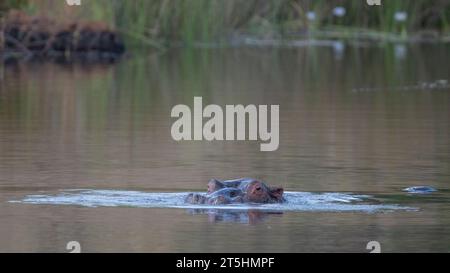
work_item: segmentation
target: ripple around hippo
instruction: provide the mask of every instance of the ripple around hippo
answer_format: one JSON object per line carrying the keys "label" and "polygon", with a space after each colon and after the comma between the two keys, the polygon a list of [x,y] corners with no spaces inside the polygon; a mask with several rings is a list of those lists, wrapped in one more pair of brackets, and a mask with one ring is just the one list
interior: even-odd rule
{"label": "ripple around hippo", "polygon": [[412,194],[425,194],[434,193],[438,191],[438,190],[432,187],[428,186],[412,186],[414,187],[410,187],[403,189],[403,191]]}
{"label": "ripple around hippo", "polygon": [[345,193],[321,193],[299,192],[285,192],[286,203],[272,204],[255,204],[251,203],[224,205],[195,205],[187,204],[183,201],[188,193],[152,193],[133,191],[97,190],[67,190],[53,195],[30,195],[19,201],[10,201],[13,203],[34,204],[43,205],[67,205],[89,207],[127,207],[150,208],[170,208],[232,210],[240,211],[251,210],[274,211],[313,211],[336,212],[375,212],[401,210],[415,210],[415,208],[406,207],[394,204],[378,204],[370,195],[361,195]]}

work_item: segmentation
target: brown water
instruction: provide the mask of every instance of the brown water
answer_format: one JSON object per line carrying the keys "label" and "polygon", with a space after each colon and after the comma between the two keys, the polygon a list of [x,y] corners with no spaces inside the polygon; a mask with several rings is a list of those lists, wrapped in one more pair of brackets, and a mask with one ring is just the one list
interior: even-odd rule
{"label": "brown water", "polygon": [[[450,79],[449,45],[425,45],[409,47],[347,47],[342,51],[327,47],[266,49],[262,48],[175,50],[162,55],[138,53],[116,65],[29,63],[0,66],[0,252],[66,252],[67,241],[80,241],[83,251],[175,252],[366,252],[366,242],[377,240],[385,252],[421,252],[450,251],[450,89],[446,86],[430,87],[430,83]],[[9,202],[33,194],[51,194],[63,189],[104,189],[152,192],[180,192],[204,189],[209,178],[229,179],[239,177],[255,177],[284,186],[288,191],[349,192],[375,195],[381,203],[412,206],[419,210],[366,213],[362,212],[290,212],[270,214],[250,212],[235,216],[243,220],[168,208],[117,208],[22,204]],[[170,134],[172,106],[180,103],[192,105],[194,96],[202,96],[205,104],[280,104],[280,149],[275,152],[260,152],[258,142],[174,142]],[[429,195],[407,195],[400,190],[413,185],[428,185],[438,188],[439,192]]]}

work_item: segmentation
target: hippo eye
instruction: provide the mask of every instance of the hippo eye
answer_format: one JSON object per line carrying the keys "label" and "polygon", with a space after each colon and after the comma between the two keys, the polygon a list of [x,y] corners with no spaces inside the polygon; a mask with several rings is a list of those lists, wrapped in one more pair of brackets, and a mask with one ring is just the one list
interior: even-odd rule
{"label": "hippo eye", "polygon": [[261,187],[257,187],[256,190],[259,191],[261,190]]}

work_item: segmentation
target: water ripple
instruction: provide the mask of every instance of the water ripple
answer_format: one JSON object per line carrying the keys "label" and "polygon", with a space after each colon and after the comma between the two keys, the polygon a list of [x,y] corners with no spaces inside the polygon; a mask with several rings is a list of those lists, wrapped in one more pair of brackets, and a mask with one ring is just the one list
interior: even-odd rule
{"label": "water ripple", "polygon": [[188,193],[155,193],[132,191],[100,190],[66,190],[52,195],[30,195],[19,201],[9,201],[15,203],[46,205],[65,205],[89,207],[127,207],[150,208],[172,208],[230,210],[242,211],[249,210],[276,211],[318,211],[341,212],[351,211],[370,212],[401,210],[414,210],[414,208],[406,207],[394,204],[382,204],[368,195],[360,195],[348,193],[322,193],[300,192],[285,192],[286,203],[280,204],[243,204],[221,205],[193,205],[184,203],[184,199]]}

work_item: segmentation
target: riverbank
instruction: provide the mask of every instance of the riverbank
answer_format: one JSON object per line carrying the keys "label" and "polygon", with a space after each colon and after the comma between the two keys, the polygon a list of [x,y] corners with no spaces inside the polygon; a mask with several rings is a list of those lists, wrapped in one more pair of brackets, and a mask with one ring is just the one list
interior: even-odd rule
{"label": "riverbank", "polygon": [[74,58],[79,58],[76,56],[90,56],[87,58],[104,58],[113,59],[121,56],[125,51],[125,46],[120,35],[106,24],[98,22],[77,21],[67,22],[59,22],[44,16],[31,16],[22,11],[12,10],[5,15],[0,23],[0,55],[3,60],[25,58],[25,59],[36,58],[63,58],[67,59]]}
{"label": "riverbank", "polygon": [[[108,58],[122,52],[126,44],[130,48],[152,48],[159,51],[174,47],[294,47],[329,44],[334,41],[368,44],[403,43],[450,43],[450,4],[439,1],[414,1],[394,0],[380,7],[371,7],[364,2],[346,1],[332,2],[328,1],[258,0],[234,0],[226,1],[220,0],[176,1],[110,1],[100,0],[87,2],[78,7],[69,7],[62,1],[53,2],[40,0],[32,1],[21,0],[1,2],[0,13],[3,22],[0,26],[0,49],[7,58],[19,56],[74,56],[81,52],[100,52]],[[18,8],[29,14],[23,25],[30,25],[30,20],[39,21],[40,26],[32,30],[32,46],[29,40],[18,40],[10,30],[11,20],[5,11],[12,8]],[[43,33],[46,38],[37,42],[35,37]],[[28,32],[20,37],[30,37]],[[53,37],[57,37],[56,42],[51,41]],[[93,24],[83,22],[102,22]]]}
{"label": "riverbank", "polygon": [[80,7],[69,7],[62,1],[52,2],[40,0],[34,0],[21,8],[30,12],[50,14],[57,18],[71,18],[87,20],[98,20],[109,24],[122,32],[128,44],[149,46],[160,48],[176,45],[190,46],[201,43],[208,44],[230,44],[235,36],[245,36],[257,39],[286,40],[293,36],[303,39],[314,38],[365,39],[384,41],[450,40],[450,2],[434,0],[391,0],[379,6],[370,6],[364,1],[288,0],[185,0],[175,1],[159,0],[111,1],[107,0],[85,1]]}

